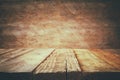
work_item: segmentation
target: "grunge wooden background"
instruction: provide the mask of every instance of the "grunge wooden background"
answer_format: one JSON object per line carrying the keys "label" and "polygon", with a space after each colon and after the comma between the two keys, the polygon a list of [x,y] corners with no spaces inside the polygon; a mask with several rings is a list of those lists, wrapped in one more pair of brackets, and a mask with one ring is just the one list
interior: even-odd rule
{"label": "grunge wooden background", "polygon": [[97,49],[49,49],[34,49],[30,48],[32,49],[0,49],[0,79],[3,80],[107,80],[119,80],[120,78],[120,49]]}
{"label": "grunge wooden background", "polygon": [[120,80],[120,8],[119,1],[113,0],[0,0],[0,80]]}

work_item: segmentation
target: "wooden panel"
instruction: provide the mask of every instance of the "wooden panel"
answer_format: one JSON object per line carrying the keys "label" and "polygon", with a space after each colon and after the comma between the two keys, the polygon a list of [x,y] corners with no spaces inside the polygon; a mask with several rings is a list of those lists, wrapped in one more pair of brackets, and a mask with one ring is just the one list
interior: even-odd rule
{"label": "wooden panel", "polygon": [[1,64],[0,67],[0,72],[30,72],[39,64],[49,55],[50,55],[50,53],[55,49],[35,49],[35,50],[23,55],[24,56],[20,56],[16,58],[12,59],[9,61],[7,61]]}
{"label": "wooden panel", "polygon": [[47,73],[56,72],[65,72],[66,70],[65,71],[66,67],[66,60],[65,62],[66,56],[64,52],[63,51],[65,50],[57,49],[45,60],[45,61],[38,66],[34,72],[37,74],[40,73],[45,73],[49,72]]}
{"label": "wooden panel", "polygon": [[[118,71],[120,71],[120,55],[119,54],[120,52],[117,53],[116,52],[115,50],[109,50],[108,48],[107,50],[94,49],[94,50],[91,50],[94,55],[98,56],[101,59],[105,61],[111,65],[115,67],[118,69]],[[115,54],[116,53],[116,54]]]}
{"label": "wooden panel", "polygon": [[44,62],[40,64],[36,70],[33,72],[38,75],[35,76],[35,80],[40,80],[38,79],[45,80],[65,80],[66,78],[66,57],[65,50],[58,49],[54,51]]}
{"label": "wooden panel", "polygon": [[[73,51],[72,49],[58,49],[54,51],[52,55],[49,55],[51,56],[47,58],[44,62],[40,64],[34,72],[36,72],[34,73],[38,75],[35,76],[35,80],[41,79],[42,80],[54,80],[52,79],[57,80],[79,80],[79,78],[81,74],[77,74],[82,70],[79,68],[79,66]],[[77,77],[72,77],[75,76]],[[47,78],[46,76],[47,74]]]}
{"label": "wooden panel", "polygon": [[[6,49],[7,53],[1,55],[0,58],[0,63],[1,61],[0,68],[0,80],[18,80],[18,78],[21,80],[113,80],[113,78],[114,76],[114,79],[119,80],[120,77],[119,76],[120,73],[119,64],[120,55],[118,53],[114,54],[114,52],[117,52],[113,50],[113,51],[97,49],[89,49],[91,50],[83,49],[10,49]],[[5,48],[4,50],[0,49],[0,51],[5,51]],[[1,72],[5,72],[6,73],[1,73]],[[113,72],[115,73],[110,73]],[[21,78],[24,77],[26,78]]]}
{"label": "wooden panel", "polygon": [[88,50],[82,49],[75,49],[75,52],[78,59],[79,63],[81,67],[84,72],[100,72],[109,71],[109,72],[113,71],[117,71],[117,69],[111,65],[110,66],[108,62],[107,64],[104,60],[102,60],[94,55]]}
{"label": "wooden panel", "polygon": [[5,53],[2,55],[0,57],[1,61],[0,59],[0,63],[2,63],[8,60],[10,60],[14,58],[18,57],[32,50],[33,49],[19,49],[15,50],[13,52],[13,50],[10,52]]}
{"label": "wooden panel", "polygon": [[66,49],[65,52],[66,50],[65,54],[66,54],[67,68],[67,72],[77,71],[81,71],[80,67],[79,66],[78,62],[72,49]]}
{"label": "wooden panel", "polygon": [[81,72],[81,70],[75,55],[73,50],[71,49],[66,49],[66,57],[67,65],[66,63],[67,72],[67,76],[66,74],[67,80],[80,80],[82,75]]}

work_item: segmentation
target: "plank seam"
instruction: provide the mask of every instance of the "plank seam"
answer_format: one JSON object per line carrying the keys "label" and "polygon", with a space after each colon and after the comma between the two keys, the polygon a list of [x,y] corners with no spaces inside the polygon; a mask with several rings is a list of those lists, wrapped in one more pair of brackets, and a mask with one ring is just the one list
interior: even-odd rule
{"label": "plank seam", "polygon": [[79,65],[79,67],[81,70],[82,73],[83,71],[83,70],[79,61],[78,60],[77,54],[75,50],[73,50],[73,52],[76,58]]}
{"label": "plank seam", "polygon": [[55,49],[42,61],[40,62],[42,63],[40,63],[33,69],[32,74],[35,74],[35,70],[46,60],[50,57],[50,55],[54,53]]}
{"label": "plank seam", "polygon": [[[23,52],[23,53],[12,58],[5,60],[4,62],[14,59],[23,55],[26,53],[28,53],[34,50],[30,50],[30,51]],[[3,62],[0,63],[1,65]]]}
{"label": "plank seam", "polygon": [[66,80],[68,80],[68,74],[67,63],[67,59],[65,60],[66,70]]}

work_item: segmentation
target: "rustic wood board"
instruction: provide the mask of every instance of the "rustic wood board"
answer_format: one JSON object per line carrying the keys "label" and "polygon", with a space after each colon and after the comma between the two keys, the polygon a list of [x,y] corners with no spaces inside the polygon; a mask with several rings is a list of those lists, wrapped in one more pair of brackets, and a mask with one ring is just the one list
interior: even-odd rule
{"label": "rustic wood board", "polygon": [[111,72],[119,70],[117,69],[105,61],[99,58],[93,54],[91,54],[93,53],[88,50],[84,49],[75,49],[75,53],[78,59],[78,60],[83,72]]}
{"label": "rustic wood board", "polygon": [[73,49],[66,49],[65,52],[66,56],[66,60],[67,64],[66,65],[67,73],[66,77],[67,75],[67,80],[80,80],[82,75],[81,70],[81,69],[77,60],[74,52]]}
{"label": "rustic wood board", "polygon": [[13,51],[12,49],[12,52],[9,52],[2,55],[0,57],[1,61],[0,59],[0,64],[4,62],[12,59],[20,56],[26,53],[31,51],[33,49],[17,49]]}
{"label": "rustic wood board", "polygon": [[67,65],[66,64],[67,70],[67,72],[77,71],[81,71],[81,69],[80,68],[77,60],[73,50],[71,49],[67,49],[65,50],[64,50],[66,55],[66,59]]}
{"label": "rustic wood board", "polygon": [[35,75],[34,79],[35,78],[34,80],[39,80],[37,79],[46,80],[65,80],[66,78],[66,60],[65,62],[66,57],[65,52],[64,54],[63,50],[58,49],[56,50],[42,63],[35,69],[34,73],[38,75]]}
{"label": "rustic wood board", "polygon": [[[0,49],[2,55],[0,55],[0,79],[3,80],[17,80],[19,77],[19,79],[24,80],[65,80],[103,80],[105,79],[110,80],[114,79],[112,77],[117,80],[119,80],[120,77],[118,76],[120,71],[119,66],[119,57],[120,55],[113,50],[112,51],[99,49],[34,49],[30,48],[32,49]],[[26,78],[22,78],[22,76],[24,77]],[[107,62],[110,61],[111,63]],[[3,50],[4,54],[2,52]],[[113,75],[110,74],[114,73],[113,74]],[[4,79],[3,77],[4,75]],[[17,76],[18,78],[16,78]]]}
{"label": "rustic wood board", "polygon": [[[77,80],[79,79],[81,74],[74,75],[76,74],[73,73],[77,73],[81,71],[81,68],[80,70],[79,65],[74,54],[73,50],[71,49],[57,49],[49,56],[51,57],[49,57],[35,69],[34,73],[37,74],[35,77],[36,80],[39,79],[46,80],[50,79],[49,80],[55,79],[56,80],[67,80],[65,79],[69,80],[73,80],[75,79]],[[75,76],[77,77],[72,77]],[[46,76],[47,74],[47,78]]]}
{"label": "rustic wood board", "polygon": [[0,72],[32,72],[32,70],[44,60],[47,56],[51,54],[51,52],[55,49],[34,49],[34,50],[30,52],[25,54],[22,56],[20,56],[16,58],[12,59],[9,61],[3,62],[5,63],[0,64]]}
{"label": "rustic wood board", "polygon": [[105,50],[97,49],[95,49],[90,51],[92,51],[92,55],[93,54],[97,56],[101,59],[105,61],[111,65],[117,68],[119,72],[120,70],[120,53],[119,55],[120,52],[116,53],[114,53],[112,52],[117,52],[114,50],[113,49],[111,54],[111,49],[109,52],[109,49]]}

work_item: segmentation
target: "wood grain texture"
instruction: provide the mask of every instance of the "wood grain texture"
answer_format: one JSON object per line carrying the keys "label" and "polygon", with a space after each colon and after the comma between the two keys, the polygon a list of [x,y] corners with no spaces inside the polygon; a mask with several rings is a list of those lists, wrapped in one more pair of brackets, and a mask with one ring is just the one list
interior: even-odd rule
{"label": "wood grain texture", "polygon": [[[4,50],[0,49],[0,51],[1,51],[6,52],[0,56],[0,62],[1,60],[0,67],[0,80],[19,80],[15,77],[19,77],[22,80],[64,80],[111,80],[115,79],[118,80],[120,79],[119,74],[120,74],[119,61],[120,59],[119,50],[111,49],[113,50],[103,49],[35,49],[29,48],[31,49],[10,49],[10,51],[5,49]],[[26,78],[22,78],[22,76],[24,77]],[[7,52],[4,51],[9,51]],[[12,79],[9,79],[10,78]]]}
{"label": "wood grain texture", "polygon": [[39,65],[37,69],[36,68],[35,73],[48,73],[46,72],[51,73],[54,72],[52,73],[61,72],[66,72],[66,55],[63,51],[65,50],[62,50],[58,49],[54,51],[43,63]]}
{"label": "wood grain texture", "polygon": [[13,52],[13,50],[10,52],[5,53],[2,55],[0,57],[1,61],[0,59],[0,64],[6,61],[13,59],[22,55],[26,53],[31,51],[33,49],[18,49],[14,50]]}
{"label": "wood grain texture", "polygon": [[67,61],[66,68],[67,72],[66,73],[66,79],[69,80],[80,80],[82,76],[82,71],[79,64],[77,60],[74,52],[73,49],[65,49],[66,53],[65,51],[66,57],[66,63]]}
{"label": "wood grain texture", "polygon": [[66,55],[66,59],[67,65],[66,64],[67,70],[67,72],[73,72],[71,71],[75,72],[73,71],[77,72],[78,70],[78,72],[82,70],[80,68],[78,62],[74,53],[73,49],[66,49],[64,50]]}
{"label": "wood grain texture", "polygon": [[[81,76],[80,71],[81,73],[81,70],[78,63],[76,58],[72,49],[56,49],[48,58],[35,69],[34,73],[37,74],[35,77],[36,80],[40,79],[45,80],[49,80],[47,79],[51,80],[53,79],[56,80],[67,80],[65,79],[70,80],[79,80]],[[47,74],[47,78],[46,76]],[[75,76],[77,77],[74,77]]]}
{"label": "wood grain texture", "polygon": [[78,49],[75,49],[75,53],[78,59],[80,65],[84,73],[85,72],[109,72],[114,71],[112,72],[117,71],[119,70],[117,69],[105,61],[101,59],[93,54],[88,50],[82,49],[83,50]]}
{"label": "wood grain texture", "polygon": [[118,69],[119,72],[120,70],[120,52],[116,50],[117,51],[113,50],[109,50],[109,49],[104,50],[106,49],[103,50],[99,49],[90,50],[93,52],[91,53],[99,57],[100,59],[105,61],[109,64],[113,66]]}
{"label": "wood grain texture", "polygon": [[35,49],[32,51],[27,53],[22,56],[17,57],[17,58],[12,59],[9,61],[3,62],[5,63],[0,64],[0,72],[32,72],[33,69],[38,65],[39,65],[39,63],[43,61],[48,55],[50,55],[53,50],[54,49]]}
{"label": "wood grain texture", "polygon": [[[48,58],[35,69],[34,73],[38,75],[35,76],[35,80],[41,79],[44,80],[53,80],[51,79],[57,80],[55,79],[60,80],[65,80],[66,78],[66,56],[65,51],[60,49],[56,49]],[[47,78],[46,76],[47,74]]]}

